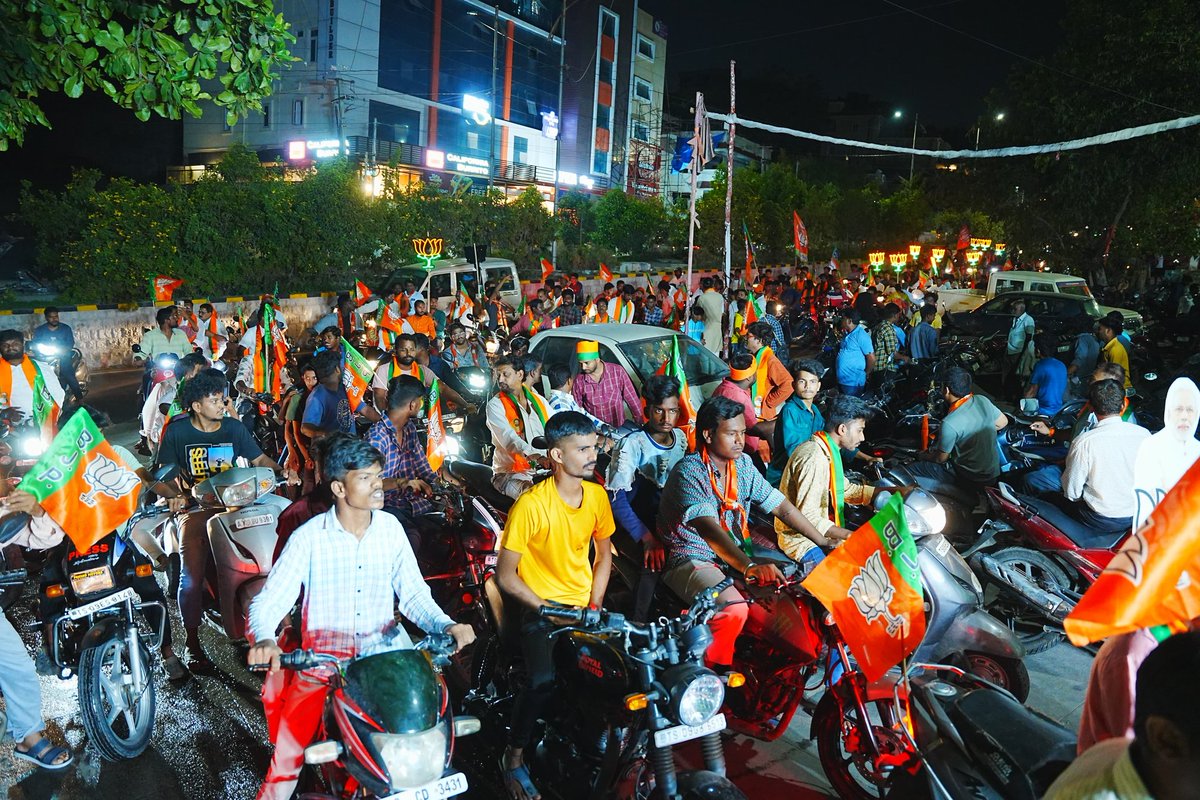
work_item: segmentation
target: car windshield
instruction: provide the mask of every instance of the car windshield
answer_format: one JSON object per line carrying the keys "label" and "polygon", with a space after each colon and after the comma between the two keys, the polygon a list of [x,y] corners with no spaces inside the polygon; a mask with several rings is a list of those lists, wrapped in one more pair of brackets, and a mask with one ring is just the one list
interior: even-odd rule
{"label": "car windshield", "polygon": [[[633,367],[642,381],[656,373],[671,355],[672,349],[672,335],[620,344],[619,348]],[[686,348],[683,356],[685,372],[690,385],[699,386],[720,380],[728,373],[728,368],[710,352],[691,339],[679,336],[681,346],[686,342]]]}
{"label": "car windshield", "polygon": [[1099,317],[1103,315],[1097,302],[1089,295],[1083,304],[1085,312],[1090,316],[1095,317]]}
{"label": "car windshield", "polygon": [[1086,297],[1091,298],[1092,296],[1090,289],[1085,281],[1058,282],[1057,286],[1059,292],[1063,294]]}

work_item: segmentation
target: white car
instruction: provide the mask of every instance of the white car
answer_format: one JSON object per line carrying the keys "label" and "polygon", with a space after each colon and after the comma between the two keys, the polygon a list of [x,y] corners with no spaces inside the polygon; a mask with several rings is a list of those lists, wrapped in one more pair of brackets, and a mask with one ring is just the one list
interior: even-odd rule
{"label": "white car", "polygon": [[591,323],[544,330],[535,335],[531,342],[530,353],[540,359],[544,366],[555,364],[574,364],[576,360],[576,344],[580,341],[593,340],[598,342],[601,359],[627,371],[636,389],[640,390],[643,381],[657,372],[672,354],[672,338],[678,338],[694,407],[698,409],[703,400],[710,396],[729,373],[728,366],[698,342],[676,331],[656,326],[608,323]]}

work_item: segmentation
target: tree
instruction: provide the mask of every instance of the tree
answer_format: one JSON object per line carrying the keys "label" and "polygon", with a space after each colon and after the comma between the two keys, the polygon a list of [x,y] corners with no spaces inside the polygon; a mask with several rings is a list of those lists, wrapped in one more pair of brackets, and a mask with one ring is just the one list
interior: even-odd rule
{"label": "tree", "polygon": [[[1012,234],[1029,253],[1043,254],[1058,268],[1086,268],[1094,278],[1103,279],[1104,253],[1111,239],[1110,273],[1147,253],[1190,254],[1197,249],[1197,188],[1200,184],[1200,131],[1194,128],[1109,145],[1030,158],[1008,159],[979,167],[978,197],[988,202],[989,210],[1010,220]],[[989,105],[1007,111],[1004,125],[996,130],[1002,144],[1027,144],[1063,140],[1187,115],[1195,105],[1194,88],[1200,80],[1200,6],[1190,0],[1130,0],[1116,5],[1098,0],[1070,0],[1064,24],[1064,45],[1046,60],[1048,66],[1022,65],[1015,69],[1006,85],[993,93]]]}
{"label": "tree", "polygon": [[281,15],[274,13],[271,0],[181,0],[169,3],[146,3],[135,0],[0,0],[0,151],[8,148],[10,141],[20,145],[28,125],[50,125],[35,100],[41,91],[60,92],[77,99],[85,90],[101,92],[145,122],[153,114],[178,120],[183,112],[199,117],[202,101],[210,101],[226,109],[230,124],[252,110],[261,110],[261,99],[270,94],[278,65],[293,60],[288,47],[295,41]]}
{"label": "tree", "polygon": [[618,189],[612,189],[597,201],[592,211],[595,222],[595,229],[591,236],[593,243],[610,249],[617,254],[633,257],[647,254],[665,232],[667,225],[666,211],[659,200],[630,197]]}

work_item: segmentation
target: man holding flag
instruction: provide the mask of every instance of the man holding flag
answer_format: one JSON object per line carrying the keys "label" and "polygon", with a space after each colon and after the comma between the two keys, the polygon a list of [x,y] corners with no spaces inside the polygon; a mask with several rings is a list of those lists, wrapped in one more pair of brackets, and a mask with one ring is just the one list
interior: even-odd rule
{"label": "man holding flag", "polygon": [[[696,452],[685,456],[671,473],[663,490],[656,531],[669,552],[663,580],[680,597],[690,597],[725,580],[726,569],[762,583],[773,584],[783,579],[781,571],[769,561],[757,561],[748,523],[751,507],[756,505],[825,548],[834,543],[822,534],[781,493],[767,483],[744,452],[745,434],[744,408],[738,403],[723,397],[711,397],[699,408],[696,421]],[[718,598],[726,607],[709,623],[715,640],[706,654],[706,664],[717,669],[727,669],[732,663],[735,642],[747,619],[746,599],[734,588],[726,588]]]}
{"label": "man holding flag", "polygon": [[[184,508],[189,490],[212,475],[231,469],[238,458],[244,458],[254,466],[265,467],[284,474],[289,484],[298,485],[301,479],[295,470],[287,470],[263,453],[240,420],[225,415],[227,384],[224,377],[212,370],[205,370],[186,382],[180,389],[180,404],[189,419],[168,425],[159,448],[157,465],[176,465],[180,472],[177,483],[180,494],[169,499],[170,510],[177,512]],[[211,556],[207,533],[207,520],[220,509],[200,509],[186,515],[181,535],[181,568],[178,603],[186,634],[190,668],[194,671],[210,668],[211,664],[205,656],[199,638],[202,610],[203,578]]]}

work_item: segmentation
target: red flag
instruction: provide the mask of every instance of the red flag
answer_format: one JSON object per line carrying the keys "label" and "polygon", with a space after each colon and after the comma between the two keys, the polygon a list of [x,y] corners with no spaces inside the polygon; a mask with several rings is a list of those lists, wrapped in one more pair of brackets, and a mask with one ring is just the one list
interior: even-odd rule
{"label": "red flag", "polygon": [[743,230],[746,254],[744,273],[744,282],[747,286],[751,286],[753,282],[752,270],[754,261],[754,252],[752,243],[749,236],[748,227],[743,219]]}
{"label": "red flag", "polygon": [[174,290],[178,288],[184,281],[181,279],[172,278],[168,276],[158,275],[151,282],[153,297],[156,302],[171,302]]}
{"label": "red flag", "polygon": [[970,248],[971,233],[968,225],[964,223],[959,233],[956,249],[959,250],[964,250]]}
{"label": "red flag", "polygon": [[79,551],[84,551],[127,521],[136,508],[141,481],[135,472],[127,466],[98,429],[86,410],[81,409],[63,426],[45,453],[16,487],[33,495],[48,515],[63,528]]}
{"label": "red flag", "polygon": [[553,265],[548,259],[541,259],[542,275],[542,282],[545,283],[549,277],[555,270]]}
{"label": "red flag", "polygon": [[357,306],[361,306],[367,302],[371,296],[371,290],[360,280],[356,280],[355,287],[355,302]]}
{"label": "red flag", "polygon": [[1196,533],[1200,518],[1200,461],[1196,461],[1154,509],[1145,524],[1129,538],[1065,620],[1064,628],[1072,642],[1079,646],[1121,633],[1162,625],[1182,630],[1185,623],[1200,616],[1200,537]]}
{"label": "red flag", "polygon": [[806,227],[796,211],[794,209],[793,217],[794,249],[801,260],[807,262],[808,258],[809,239]]}
{"label": "red flag", "polygon": [[815,567],[802,585],[827,608],[868,681],[876,680],[914,651],[924,638],[925,626],[923,594],[917,548],[905,520],[902,496],[894,493],[885,506]]}
{"label": "red flag", "polygon": [[613,274],[610,268],[605,263],[601,262],[598,276],[600,280],[607,283],[613,281]]}

